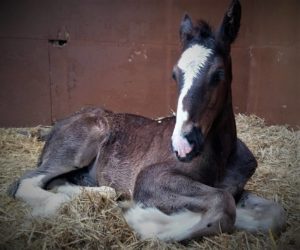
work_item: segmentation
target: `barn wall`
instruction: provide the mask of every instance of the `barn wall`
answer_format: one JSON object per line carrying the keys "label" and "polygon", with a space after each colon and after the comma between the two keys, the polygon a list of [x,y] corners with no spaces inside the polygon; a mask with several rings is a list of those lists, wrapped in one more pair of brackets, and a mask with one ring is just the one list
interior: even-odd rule
{"label": "barn wall", "polygon": [[[200,17],[209,21],[213,25],[218,25],[230,0],[134,0],[130,1],[116,0],[84,0],[53,0],[49,1],[29,0],[20,1],[14,0],[2,0],[0,4],[0,96],[1,100],[0,111],[0,126],[28,126],[40,124],[48,124],[84,106],[99,105],[116,111],[129,112],[152,117],[169,115],[175,109],[176,95],[176,86],[171,79],[171,70],[179,54],[178,27],[182,15],[186,11],[194,18]],[[300,0],[242,0],[243,9],[242,24],[239,37],[233,47],[233,89],[234,107],[236,112],[254,113],[265,118],[270,123],[289,124],[293,126],[300,125],[299,108],[300,81],[297,69],[300,64],[300,28]],[[65,40],[66,44],[56,44],[56,39]]]}

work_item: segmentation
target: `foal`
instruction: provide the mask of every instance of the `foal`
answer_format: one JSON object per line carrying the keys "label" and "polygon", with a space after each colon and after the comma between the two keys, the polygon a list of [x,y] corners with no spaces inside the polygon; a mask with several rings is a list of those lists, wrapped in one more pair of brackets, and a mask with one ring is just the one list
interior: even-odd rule
{"label": "foal", "polygon": [[[80,192],[79,186],[85,186],[99,191],[96,187],[109,186],[133,201],[124,214],[129,225],[137,231],[142,238],[156,237],[163,240],[174,240],[178,241],[231,231],[236,227],[252,231],[279,230],[284,224],[282,208],[276,204],[243,191],[245,184],[255,171],[257,164],[255,159],[244,143],[237,139],[235,122],[232,106],[231,89],[232,71],[231,66],[230,47],[237,35],[240,24],[241,8],[238,0],[234,0],[226,13],[222,23],[218,30],[213,32],[208,24],[202,21],[194,25],[188,15],[184,16],[180,28],[180,37],[182,44],[182,53],[173,71],[173,76],[178,85],[179,93],[176,117],[166,118],[157,121],[129,114],[117,114],[106,110],[95,108],[87,109],[56,123],[46,142],[37,168],[27,173],[11,188],[10,193],[33,207],[33,214],[47,216],[55,213],[61,204],[71,199],[73,193]],[[56,186],[56,194],[49,191]],[[113,189],[100,188],[100,192],[105,191]]]}

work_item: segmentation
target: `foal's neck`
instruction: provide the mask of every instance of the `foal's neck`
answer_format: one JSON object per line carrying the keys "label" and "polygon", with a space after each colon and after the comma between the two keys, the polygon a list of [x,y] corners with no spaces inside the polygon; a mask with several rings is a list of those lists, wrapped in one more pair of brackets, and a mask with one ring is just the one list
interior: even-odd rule
{"label": "foal's neck", "polygon": [[231,87],[228,91],[228,95],[223,108],[216,119],[214,124],[211,130],[211,138],[212,140],[216,140],[221,144],[220,147],[225,151],[231,151],[232,148],[235,147],[237,136],[235,118],[232,105]]}

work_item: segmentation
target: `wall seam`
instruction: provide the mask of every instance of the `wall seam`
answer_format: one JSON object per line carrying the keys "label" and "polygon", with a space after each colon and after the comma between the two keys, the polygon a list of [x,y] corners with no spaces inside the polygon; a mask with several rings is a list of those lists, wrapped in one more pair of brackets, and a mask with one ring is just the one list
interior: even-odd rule
{"label": "wall seam", "polygon": [[50,46],[51,46],[48,42],[47,50],[48,48],[48,68],[49,84],[49,91],[50,107],[50,121],[52,125],[53,123],[53,104],[52,87],[52,82],[51,71],[51,67],[50,50]]}

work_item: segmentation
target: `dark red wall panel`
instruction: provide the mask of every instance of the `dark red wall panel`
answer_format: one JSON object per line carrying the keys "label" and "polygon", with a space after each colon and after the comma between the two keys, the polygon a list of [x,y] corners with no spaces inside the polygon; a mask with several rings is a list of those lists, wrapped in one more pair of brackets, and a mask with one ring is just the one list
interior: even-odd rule
{"label": "dark red wall panel", "polygon": [[[171,78],[171,71],[180,53],[178,27],[183,13],[188,12],[194,19],[201,18],[207,20],[214,26],[219,25],[230,0],[86,0],[53,0],[49,1],[27,0],[22,1],[4,0],[0,2],[0,83],[1,87],[0,126],[24,126],[50,123],[84,106],[98,105],[120,112],[128,112],[153,117],[170,115],[176,108],[177,89]],[[265,118],[270,123],[290,124],[295,127],[300,124],[299,110],[300,104],[299,75],[297,71],[300,55],[299,47],[300,41],[300,0],[241,0],[243,11],[240,34],[232,49],[233,67],[233,102],[235,112],[254,113]],[[61,46],[57,43],[53,40],[61,40]]]}
{"label": "dark red wall panel", "polygon": [[167,86],[170,73],[166,63],[167,54],[165,49],[159,46],[139,45],[133,46],[88,42],[82,41],[78,42],[74,41],[70,41],[68,45],[62,48],[58,48],[54,47],[50,49],[51,75],[51,85],[53,100],[53,119],[60,118],[73,111],[83,106],[99,105],[119,112],[132,112],[153,117],[165,115],[168,111]]}
{"label": "dark red wall panel", "polygon": [[0,39],[0,120],[0,126],[31,126],[39,124],[49,124],[51,121],[51,106],[50,95],[49,74],[48,51],[48,44],[46,41],[21,39]]}

